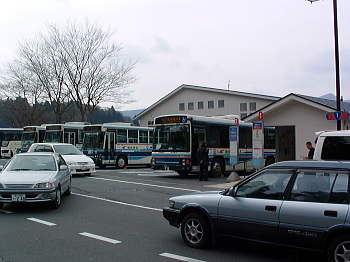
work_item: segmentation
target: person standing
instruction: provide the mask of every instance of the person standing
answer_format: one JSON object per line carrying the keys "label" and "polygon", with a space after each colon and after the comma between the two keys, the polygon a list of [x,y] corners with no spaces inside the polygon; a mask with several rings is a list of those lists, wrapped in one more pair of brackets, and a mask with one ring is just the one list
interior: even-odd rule
{"label": "person standing", "polygon": [[314,151],[315,151],[314,147],[313,147],[311,142],[308,142],[307,141],[306,146],[309,151],[308,155],[308,159],[312,160],[314,155]]}
{"label": "person standing", "polygon": [[208,174],[209,156],[209,150],[208,150],[206,142],[203,142],[199,148],[198,149],[198,159],[200,166],[200,171],[199,180],[202,181],[208,181]]}

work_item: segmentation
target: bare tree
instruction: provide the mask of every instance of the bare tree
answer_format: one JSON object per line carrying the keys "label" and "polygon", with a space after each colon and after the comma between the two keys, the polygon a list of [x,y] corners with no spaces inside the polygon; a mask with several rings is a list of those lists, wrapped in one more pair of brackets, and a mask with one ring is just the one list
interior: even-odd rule
{"label": "bare tree", "polygon": [[82,26],[75,24],[67,24],[62,30],[53,24],[49,30],[49,35],[52,37],[54,45],[57,49],[60,59],[64,65],[67,75],[64,84],[68,87],[71,97],[79,109],[82,121],[86,121],[86,114],[95,110],[97,106],[104,102],[112,102],[116,105],[127,102],[126,98],[128,97],[127,86],[134,81],[134,77],[130,74],[135,64],[123,62],[121,54],[122,47],[111,43],[112,34],[95,25],[87,23]]}

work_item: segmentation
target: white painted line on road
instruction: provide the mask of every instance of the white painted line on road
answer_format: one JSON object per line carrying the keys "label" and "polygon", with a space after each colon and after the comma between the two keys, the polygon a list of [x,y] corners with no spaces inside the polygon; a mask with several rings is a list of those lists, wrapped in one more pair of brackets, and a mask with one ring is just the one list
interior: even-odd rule
{"label": "white painted line on road", "polygon": [[158,254],[161,256],[174,259],[179,261],[192,262],[204,262],[206,261],[194,259],[186,257],[173,254],[169,253],[160,253],[162,254]]}
{"label": "white painted line on road", "polygon": [[34,218],[27,218],[27,220],[28,220],[42,224],[49,226],[55,226],[56,224],[46,221]]}
{"label": "white painted line on road", "polygon": [[145,209],[149,210],[162,212],[162,209],[155,208],[151,207],[144,206],[132,204],[118,201],[112,200],[107,199],[93,196],[87,195],[76,193],[72,193],[72,195],[74,195],[89,198],[97,200],[99,200],[112,203],[117,204],[128,206],[139,208]]}
{"label": "white painted line on road", "polygon": [[13,214],[13,212],[11,211],[6,210],[2,209],[0,209],[1,214],[2,213],[9,214]]}
{"label": "white painted line on road", "polygon": [[171,189],[184,191],[197,192],[202,192],[198,190],[196,190],[183,188],[175,187],[163,186],[159,185],[151,184],[136,182],[128,181],[113,179],[102,178],[92,177],[88,177],[91,179],[102,180],[115,182],[131,184],[147,186],[161,188]]}
{"label": "white painted line on road", "polygon": [[78,234],[84,236],[91,238],[107,242],[113,244],[118,244],[122,242],[120,241],[109,238],[93,234],[85,232],[81,233]]}

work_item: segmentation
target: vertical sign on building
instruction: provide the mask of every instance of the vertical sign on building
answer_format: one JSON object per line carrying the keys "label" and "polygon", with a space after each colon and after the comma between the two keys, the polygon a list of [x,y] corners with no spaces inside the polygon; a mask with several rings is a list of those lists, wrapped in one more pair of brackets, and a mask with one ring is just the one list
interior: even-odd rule
{"label": "vertical sign on building", "polygon": [[237,119],[234,120],[234,125],[230,126],[229,131],[230,150],[230,165],[234,165],[238,163],[238,148],[239,124],[239,120]]}
{"label": "vertical sign on building", "polygon": [[259,122],[254,122],[252,128],[252,139],[253,149],[252,162],[253,166],[257,169],[264,167],[264,151],[263,153],[264,145],[264,126],[262,121],[257,121]]}

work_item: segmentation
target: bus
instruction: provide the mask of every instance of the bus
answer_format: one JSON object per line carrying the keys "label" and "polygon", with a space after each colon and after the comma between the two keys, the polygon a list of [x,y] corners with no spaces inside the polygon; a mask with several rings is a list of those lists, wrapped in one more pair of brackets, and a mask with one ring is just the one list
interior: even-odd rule
{"label": "bus", "polygon": [[95,164],[101,168],[103,168],[108,165],[116,166],[118,168],[124,168],[128,165],[137,164],[150,165],[152,152],[153,136],[153,128],[145,127],[131,126],[131,124],[121,123],[104,123],[106,124],[90,125],[84,126],[83,152],[94,160]]}
{"label": "bus", "polygon": [[0,128],[0,158],[10,158],[14,156],[21,148],[21,137],[23,132],[23,128]]}
{"label": "bus", "polygon": [[[166,169],[175,170],[179,175],[184,176],[193,171],[199,171],[199,164],[197,158],[197,151],[202,142],[206,140],[209,151],[209,171],[215,175],[223,174],[228,171],[253,171],[254,168],[252,163],[253,151],[252,123],[247,123],[239,120],[238,137],[236,150],[237,160],[232,164],[232,158],[233,152],[230,152],[230,128],[234,126],[233,116],[221,117],[210,117],[187,115],[167,115],[154,118],[154,140],[151,164],[153,169]],[[275,127],[264,127],[264,154],[265,164],[270,164],[274,162],[276,157],[275,140]]]}
{"label": "bus", "polygon": [[89,123],[79,122],[68,122],[64,124],[47,124],[46,127],[44,139],[44,142],[51,143],[68,143],[73,145],[80,149],[82,148],[83,140],[83,128]]}
{"label": "bus", "polygon": [[23,128],[23,132],[21,140],[21,152],[27,152],[30,146],[34,143],[39,143],[43,142],[45,134],[45,125],[40,125],[42,126],[26,126]]}

